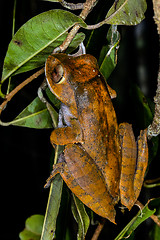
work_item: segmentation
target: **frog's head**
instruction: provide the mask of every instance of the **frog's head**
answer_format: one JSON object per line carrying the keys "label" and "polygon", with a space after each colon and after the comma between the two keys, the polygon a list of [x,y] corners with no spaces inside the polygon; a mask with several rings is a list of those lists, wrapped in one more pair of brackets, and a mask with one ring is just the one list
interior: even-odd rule
{"label": "frog's head", "polygon": [[81,55],[77,57],[69,56],[66,54],[61,53],[59,54],[54,54],[49,56],[46,62],[45,70],[46,74],[47,82],[50,89],[53,93],[58,99],[69,107],[76,110],[76,108],[75,93],[78,85],[82,83],[83,84],[84,84],[95,78],[99,73],[99,69],[98,67],[97,60],[92,56],[88,54]]}
{"label": "frog's head", "polygon": [[68,106],[73,108],[74,106],[75,108],[75,101],[74,92],[68,80],[70,77],[71,79],[71,72],[69,66],[69,64],[67,64],[67,60],[68,62],[70,57],[65,54],[55,54],[49,56],[46,62],[45,68],[45,72],[48,85],[51,91],[60,101],[64,103]]}

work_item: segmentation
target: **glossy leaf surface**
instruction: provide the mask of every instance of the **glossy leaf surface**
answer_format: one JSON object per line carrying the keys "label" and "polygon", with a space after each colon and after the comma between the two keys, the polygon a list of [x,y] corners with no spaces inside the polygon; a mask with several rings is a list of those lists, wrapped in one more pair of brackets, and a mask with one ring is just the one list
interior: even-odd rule
{"label": "glossy leaf surface", "polygon": [[150,210],[148,207],[148,202],[144,207],[143,209],[139,210],[139,211],[135,217],[131,220],[121,232],[115,239],[116,240],[125,239],[123,238],[128,238],[134,231],[138,226],[148,218],[155,213],[156,209],[154,210]]}
{"label": "glossy leaf surface", "polygon": [[[67,31],[76,23],[80,23],[84,28],[86,25],[80,18],[73,14],[67,11],[61,10],[51,10],[40,14],[34,17],[27,22],[17,31],[9,45],[7,53],[4,62],[2,77],[2,82],[10,76],[19,73],[31,70],[40,66],[44,64],[45,60],[49,54],[51,54],[55,47],[56,47],[62,43],[67,35]],[[79,43],[83,41],[85,35],[81,33],[76,36],[74,43],[70,47],[70,51],[77,47]]]}
{"label": "glossy leaf surface", "polygon": [[108,12],[106,18],[106,22],[107,24],[122,25],[135,25],[140,23],[144,18],[144,12],[146,11],[147,5],[145,0],[116,0]]}
{"label": "glossy leaf surface", "polygon": [[110,75],[116,66],[117,64],[117,53],[119,45],[120,39],[120,35],[118,31],[117,30],[116,26],[111,26],[108,32],[107,37],[107,42],[108,44],[104,46],[103,47],[100,53],[99,64],[100,68],[100,72],[102,73],[106,80],[107,80]]}
{"label": "glossy leaf surface", "polygon": [[[17,126],[33,128],[37,129],[52,128],[53,128],[52,120],[47,108],[45,104],[41,102],[41,100],[37,97],[12,121],[4,124],[7,126],[12,125]],[[60,105],[60,103],[55,96],[51,93],[49,89],[48,90],[47,88],[46,93],[51,102],[53,103],[54,107],[58,109]],[[52,107],[52,114],[54,117],[56,122],[58,119],[58,114],[56,110]]]}

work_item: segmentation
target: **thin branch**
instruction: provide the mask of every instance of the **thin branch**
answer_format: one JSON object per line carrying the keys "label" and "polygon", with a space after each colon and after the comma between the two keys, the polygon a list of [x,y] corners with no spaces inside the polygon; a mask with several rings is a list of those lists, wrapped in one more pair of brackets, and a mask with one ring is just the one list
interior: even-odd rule
{"label": "thin branch", "polygon": [[157,30],[159,35],[160,35],[160,0],[153,0],[153,4],[154,14],[154,19],[157,26]]}
{"label": "thin branch", "polygon": [[[148,127],[148,137],[149,139],[154,136],[156,136],[160,134],[160,61],[159,63],[159,67],[157,81],[157,85],[156,96],[154,97],[155,107],[155,112],[152,124]],[[159,46],[160,44],[160,0],[153,0],[154,18],[155,22],[157,25],[157,29],[159,36]],[[160,52],[159,53],[159,62],[160,60]],[[158,50],[160,51],[160,49]]]}
{"label": "thin branch", "polygon": [[59,2],[62,6],[71,10],[76,10],[83,9],[84,3],[79,3],[75,4],[73,3],[69,3],[64,0],[59,0]]}
{"label": "thin branch", "polygon": [[148,137],[149,139],[154,136],[156,136],[160,134],[160,67],[159,65],[159,69],[157,81],[157,85],[156,96],[154,98],[155,108],[155,112],[152,124],[148,127]]}
{"label": "thin branch", "polygon": [[15,94],[16,94],[24,87],[29,83],[35,79],[43,73],[44,73],[44,68],[41,69],[35,73],[25,80],[14,89],[7,95],[6,94],[6,98],[0,106],[0,116],[1,114],[1,113],[6,106],[8,102],[12,99]]}
{"label": "thin branch", "polygon": [[[160,222],[159,218],[155,215],[150,216],[150,217],[160,228]],[[136,206],[137,204],[140,208],[141,209],[145,208],[144,207],[144,206],[141,202],[137,200],[135,204]]]}
{"label": "thin branch", "polygon": [[95,231],[93,235],[91,240],[97,240],[105,224],[106,220],[105,218],[102,218],[101,222],[100,222]]}
{"label": "thin branch", "polygon": [[[80,28],[80,25],[78,24],[76,24],[71,30],[67,36],[67,37],[64,41],[59,47],[54,50],[54,53],[58,51],[62,52],[66,50],[70,44]],[[83,9],[79,16],[80,17],[84,20],[85,20],[88,15],[96,4],[97,2],[97,0],[86,0],[86,1],[83,6]]]}
{"label": "thin branch", "polygon": [[104,25],[105,23],[106,25],[106,19],[96,24],[92,25],[87,25],[86,29],[89,30],[93,30],[98,28]]}

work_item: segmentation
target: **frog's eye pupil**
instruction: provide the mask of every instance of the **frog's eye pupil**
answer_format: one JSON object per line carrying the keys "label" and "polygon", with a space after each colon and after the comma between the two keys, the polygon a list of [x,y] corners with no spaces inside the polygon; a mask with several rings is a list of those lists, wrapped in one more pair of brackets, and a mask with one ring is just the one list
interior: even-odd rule
{"label": "frog's eye pupil", "polygon": [[63,67],[61,65],[57,65],[53,70],[52,74],[52,78],[55,83],[59,83],[63,78],[64,72]]}

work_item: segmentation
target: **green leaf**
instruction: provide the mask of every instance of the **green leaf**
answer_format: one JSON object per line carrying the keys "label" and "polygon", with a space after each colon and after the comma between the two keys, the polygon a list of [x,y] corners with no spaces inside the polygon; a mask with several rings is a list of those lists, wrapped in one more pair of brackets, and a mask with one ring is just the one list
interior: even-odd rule
{"label": "green leaf", "polygon": [[[40,66],[43,65],[48,55],[52,53],[53,49],[61,44],[64,40],[66,38],[67,32],[75,23],[78,23],[84,27],[86,26],[82,19],[75,15],[67,11],[61,10],[49,10],[51,11],[44,12],[34,17],[28,21],[17,31],[9,45],[7,53],[4,62],[2,77],[2,83],[11,75],[31,70]],[[79,43],[83,41],[85,35],[81,33],[76,36],[75,40],[70,47],[70,51],[77,47]]]}
{"label": "green leaf", "polygon": [[104,46],[103,47],[100,54],[99,61],[100,70],[103,75],[105,78],[107,80],[116,66],[117,62],[117,53],[119,45],[120,39],[120,35],[118,31],[116,26],[112,25],[108,31],[107,35],[108,45]]}
{"label": "green leaf", "polygon": [[44,220],[44,216],[40,215],[34,215],[30,217],[26,220],[25,224],[25,228],[19,235],[20,239],[23,240],[40,240],[41,232],[42,232],[42,228]]}
{"label": "green leaf", "polygon": [[120,25],[135,25],[140,23],[144,18],[145,17],[144,14],[147,8],[147,5],[145,0],[116,0],[108,12],[105,21],[105,23],[109,24]]}
{"label": "green leaf", "polygon": [[[49,128],[53,128],[53,123],[49,112],[45,104],[41,102],[41,100],[37,97],[12,121],[10,122],[4,123],[0,121],[0,125],[7,126],[12,125],[16,126],[32,128],[39,129]],[[49,89],[48,90],[47,88],[46,93],[49,99],[53,104],[54,107],[58,109],[60,106],[60,101],[51,93]],[[55,120],[55,122],[58,122],[58,114],[56,110],[52,107],[52,114]]]}
{"label": "green leaf", "polygon": [[[151,232],[150,233],[150,239],[159,240],[160,238],[160,228],[156,223],[155,225]],[[151,204],[151,206],[157,207],[155,208],[157,209],[156,214],[158,216],[160,216],[160,198],[156,198],[158,199],[154,199]],[[160,220],[160,217],[159,218]]]}
{"label": "green leaf", "polygon": [[[48,111],[44,103],[41,102],[38,97],[36,99],[32,101],[32,103],[27,106],[10,124],[12,125],[33,128],[41,129],[46,128],[52,128],[52,120]],[[58,118],[58,115],[55,110],[55,114]]]}
{"label": "green leaf", "polygon": [[73,195],[73,199],[71,207],[73,215],[75,219],[78,224],[78,227],[77,240],[81,240],[85,239],[85,236],[88,230],[90,222],[89,218],[87,214],[83,203],[73,194],[71,195]]}
{"label": "green leaf", "polygon": [[61,199],[63,183],[63,181],[60,175],[58,175],[60,174],[56,175],[54,179],[51,183],[50,190],[47,207],[45,217],[42,233],[41,240],[53,240],[53,238],[55,234],[56,226],[56,222],[59,210]]}
{"label": "green leaf", "polygon": [[[40,129],[47,128],[52,128],[52,120],[48,111],[44,103],[42,103],[38,97],[37,97],[16,117],[13,121],[4,124],[7,126],[11,125],[25,127]],[[55,116],[57,115],[58,118],[58,115],[55,110]]]}
{"label": "green leaf", "polygon": [[148,207],[149,201],[144,207],[144,208],[140,210],[137,214],[126,226],[114,240],[119,240],[124,238],[128,238],[134,231],[138,226],[148,218],[155,213],[156,209],[152,210],[151,211]]}

